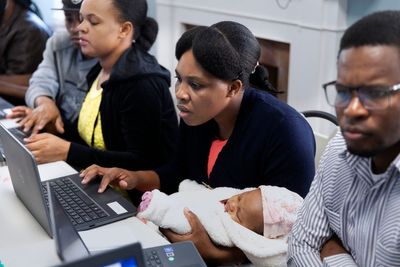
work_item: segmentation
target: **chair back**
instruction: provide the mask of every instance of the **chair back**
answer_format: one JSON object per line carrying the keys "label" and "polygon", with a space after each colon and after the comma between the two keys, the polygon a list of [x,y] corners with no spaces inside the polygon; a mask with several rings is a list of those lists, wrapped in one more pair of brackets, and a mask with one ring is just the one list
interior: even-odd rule
{"label": "chair back", "polygon": [[325,132],[323,133],[316,129],[322,128],[321,123],[314,126],[310,123],[312,125],[316,144],[315,165],[317,169],[320,159],[325,149],[325,148],[329,141],[336,133],[339,128],[336,116],[330,113],[323,111],[311,110],[301,112],[308,121],[311,122],[310,119],[317,119],[322,120],[329,123],[330,125],[328,133]]}

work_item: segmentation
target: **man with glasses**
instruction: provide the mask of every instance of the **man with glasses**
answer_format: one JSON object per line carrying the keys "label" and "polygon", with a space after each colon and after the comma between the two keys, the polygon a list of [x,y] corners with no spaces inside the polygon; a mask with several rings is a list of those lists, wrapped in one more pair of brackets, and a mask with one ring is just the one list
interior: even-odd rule
{"label": "man with glasses", "polygon": [[25,96],[26,103],[29,107],[21,106],[15,107],[9,118],[24,117],[20,122],[26,132],[32,129],[32,133],[36,133],[45,128],[55,133],[63,134],[65,130],[77,120],[81,105],[88,89],[86,78],[87,74],[97,61],[97,60],[85,57],[81,52],[79,42],[79,32],[77,27],[80,23],[79,12],[82,0],[62,0],[63,7],[55,10],[63,10],[65,17],[65,24],[67,32],[61,31],[54,34],[48,41],[43,56],[43,60],[35,72],[30,80],[30,84]]}
{"label": "man with glasses", "polygon": [[289,238],[288,266],[360,266],[400,266],[400,78],[400,11],[385,11],[372,14],[360,20],[346,30],[341,40],[337,66],[338,72],[336,81],[325,84],[324,88],[328,103],[335,107],[341,131],[328,145],[323,155],[315,178]]}

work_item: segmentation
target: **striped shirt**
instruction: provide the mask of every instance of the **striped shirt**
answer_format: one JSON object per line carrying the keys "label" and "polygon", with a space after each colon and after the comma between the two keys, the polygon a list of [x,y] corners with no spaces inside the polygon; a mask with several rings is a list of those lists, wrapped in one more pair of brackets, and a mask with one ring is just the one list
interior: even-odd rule
{"label": "striped shirt", "polygon": [[[321,159],[320,165],[303,206],[299,212],[297,220],[289,237],[288,260],[288,266],[400,266],[400,155],[394,160],[383,175],[376,176],[371,173],[371,158],[364,158],[348,153],[343,136],[339,132],[328,145]],[[335,233],[341,240],[345,249],[351,254],[343,254],[327,257],[321,262],[319,252],[325,242],[330,238]]]}

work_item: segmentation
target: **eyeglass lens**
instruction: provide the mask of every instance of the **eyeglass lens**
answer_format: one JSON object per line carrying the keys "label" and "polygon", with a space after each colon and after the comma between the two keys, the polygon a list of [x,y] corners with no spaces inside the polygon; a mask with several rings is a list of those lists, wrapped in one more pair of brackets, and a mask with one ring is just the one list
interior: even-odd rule
{"label": "eyeglass lens", "polygon": [[364,107],[368,109],[385,109],[389,103],[389,99],[388,88],[385,87],[373,86],[354,88],[352,88],[338,84],[333,84],[328,86],[326,91],[327,93],[328,103],[334,106],[339,107],[344,107],[348,106],[353,97],[353,94],[356,93],[356,95]]}

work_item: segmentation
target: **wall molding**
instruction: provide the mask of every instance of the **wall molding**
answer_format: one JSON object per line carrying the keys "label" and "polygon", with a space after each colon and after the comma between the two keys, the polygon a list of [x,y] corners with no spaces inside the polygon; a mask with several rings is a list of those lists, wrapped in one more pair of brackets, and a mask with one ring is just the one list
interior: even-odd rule
{"label": "wall molding", "polygon": [[323,31],[327,32],[340,33],[344,31],[347,27],[339,27],[335,28],[331,27],[322,27],[318,25],[309,24],[303,23],[299,23],[288,21],[278,19],[268,18],[264,16],[250,14],[242,12],[238,12],[226,11],[218,10],[197,5],[174,3],[172,1],[164,0],[158,0],[156,5],[175,8],[186,9],[192,11],[197,11],[216,14],[219,15],[233,16],[241,18],[262,21],[270,23],[275,23],[302,28],[310,30]]}

